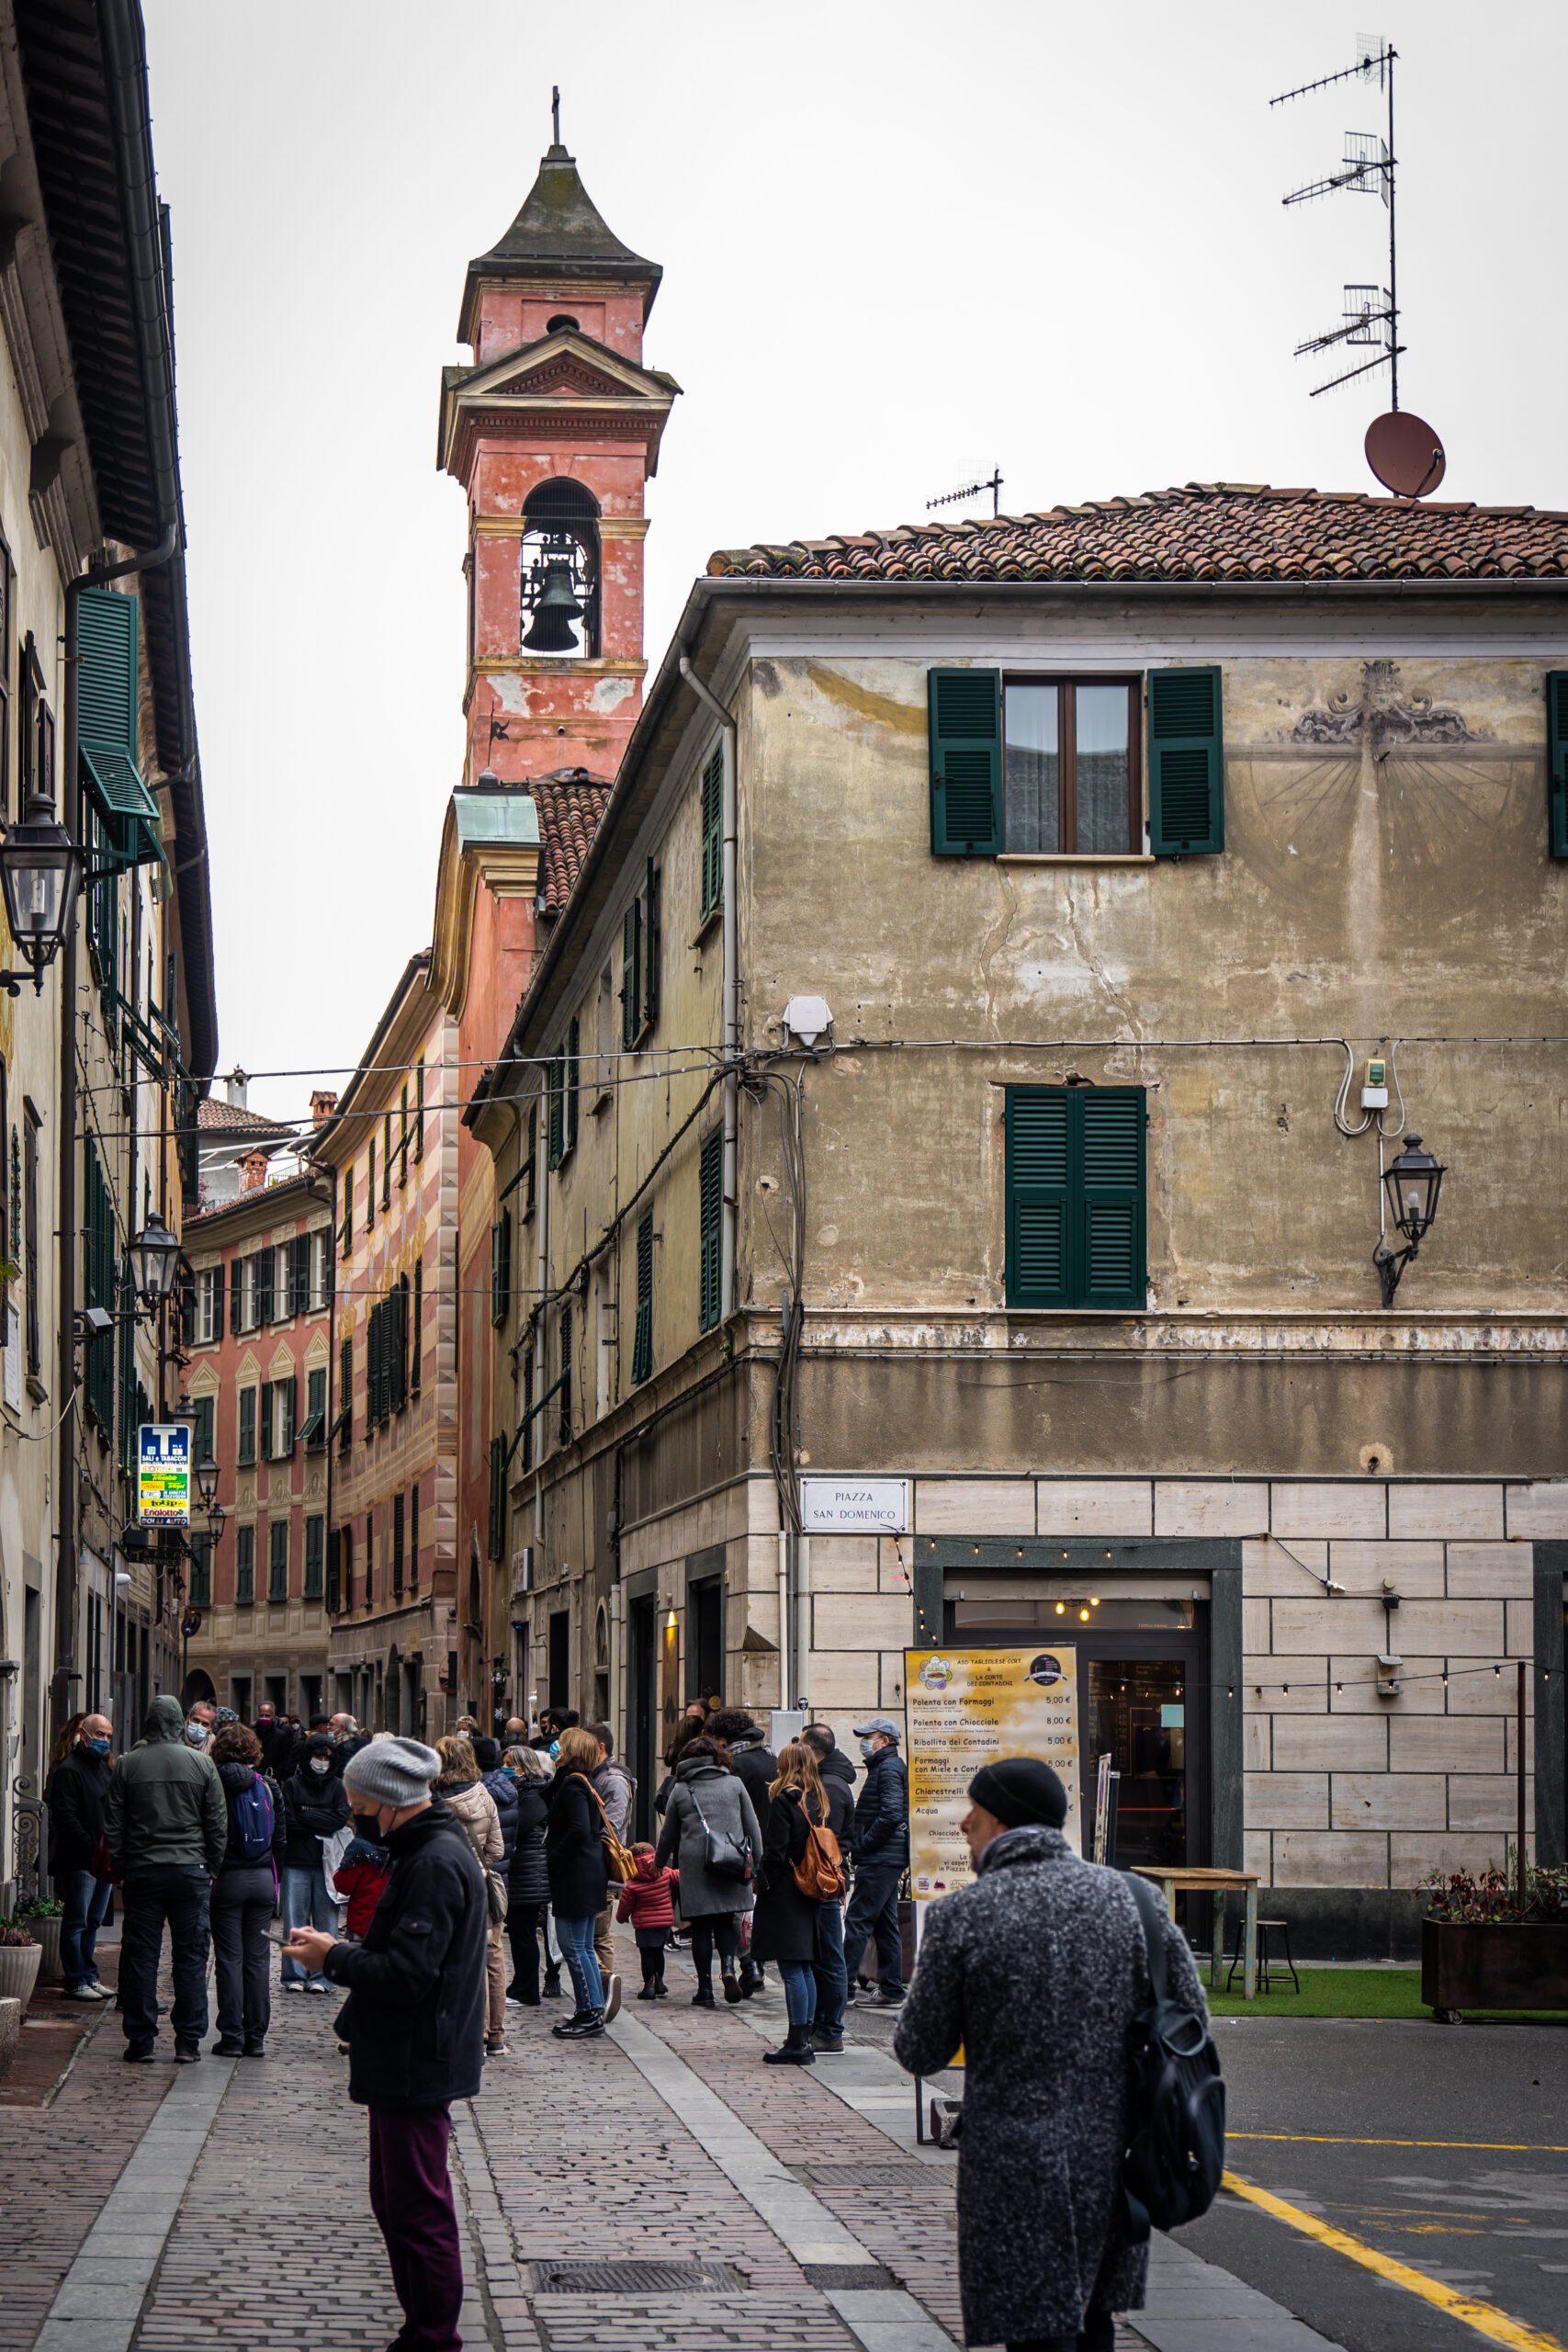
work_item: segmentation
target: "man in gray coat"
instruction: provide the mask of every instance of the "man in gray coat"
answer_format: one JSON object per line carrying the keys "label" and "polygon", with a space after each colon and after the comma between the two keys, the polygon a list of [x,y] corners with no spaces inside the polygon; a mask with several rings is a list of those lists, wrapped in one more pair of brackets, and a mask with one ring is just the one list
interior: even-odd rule
{"label": "man in gray coat", "polygon": [[186,1742],[184,1713],[173,1695],[154,1699],[143,1723],[143,1741],[119,1758],[104,1800],[104,1841],[108,1862],[125,1890],[119,1984],[128,2063],[151,2063],[157,2036],[156,1982],[164,1925],[169,1928],[175,1995],[171,2018],[177,2063],[196,2063],[209,2022],[207,1986],[210,1888],[226,1855],[228,1808],[219,1774],[206,1751]]}
{"label": "man in gray coat", "polygon": [[[957,2188],[961,2300],[966,2341],[1021,2352],[1111,2352],[1114,2312],[1144,2305],[1148,2246],[1131,2242],[1121,2184],[1129,2120],[1129,2025],[1153,1999],[1141,1917],[1120,1874],[1078,1860],[1061,1833],[1067,1800],[1059,1777],[1040,1760],[1012,1757],[983,1768],[969,1783],[970,1809],[962,1823],[978,1874],[974,1883],[932,1904],[926,1915],[918,1965],[893,2041],[899,2063],[920,2076],[939,2073],[964,2045],[965,2069]],[[1168,1922],[1165,1956],[1171,1998],[1204,2014],[1197,1972],[1184,1938]]]}

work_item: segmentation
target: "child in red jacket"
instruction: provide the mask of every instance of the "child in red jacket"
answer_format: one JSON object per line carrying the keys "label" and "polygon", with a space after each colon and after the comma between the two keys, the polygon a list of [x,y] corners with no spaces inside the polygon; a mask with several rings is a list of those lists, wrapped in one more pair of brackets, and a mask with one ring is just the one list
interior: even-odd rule
{"label": "child in red jacket", "polygon": [[386,1849],[355,1834],[345,1848],[341,1865],[333,1873],[333,1884],[339,1893],[347,1896],[345,1940],[363,1941],[390,1874],[390,1858]]}
{"label": "child in red jacket", "polygon": [[637,1843],[631,1848],[637,1874],[623,1886],[616,1907],[617,1921],[634,1921],[635,1939],[641,1959],[643,1984],[637,1997],[645,2001],[667,1996],[668,1989],[664,1980],[664,1954],[673,1925],[672,1896],[679,1887],[679,1871],[671,1867],[655,1870],[656,1850],[650,1843]]}

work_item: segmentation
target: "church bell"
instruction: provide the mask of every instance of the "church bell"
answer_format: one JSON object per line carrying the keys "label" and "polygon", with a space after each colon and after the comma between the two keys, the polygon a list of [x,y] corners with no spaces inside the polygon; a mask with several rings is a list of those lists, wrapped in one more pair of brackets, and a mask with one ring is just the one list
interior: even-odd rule
{"label": "church bell", "polygon": [[526,649],[544,653],[575,652],[578,649],[571,623],[582,617],[583,608],[574,594],[572,563],[565,560],[551,560],[543,563],[543,581],[536,603],[534,622],[522,641]]}

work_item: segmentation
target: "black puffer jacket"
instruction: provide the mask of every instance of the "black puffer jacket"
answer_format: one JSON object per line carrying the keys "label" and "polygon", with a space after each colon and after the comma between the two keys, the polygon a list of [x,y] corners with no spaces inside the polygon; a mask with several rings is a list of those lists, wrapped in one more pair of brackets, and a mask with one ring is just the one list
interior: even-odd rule
{"label": "black puffer jacket", "polygon": [[548,1781],[525,1781],[517,1784],[516,1835],[508,1873],[509,1902],[520,1905],[547,1903],[551,1899],[546,1857],[546,1831],[548,1815]]}
{"label": "black puffer jacket", "polygon": [[351,1993],[338,2021],[339,2035],[350,2044],[350,2098],[371,2108],[404,2111],[446,2105],[476,2095],[483,2072],[488,1917],[484,1876],[465,1832],[439,1797],[385,1839],[393,1871],[361,1946],[334,1941],[324,1959],[324,1974]]}
{"label": "black puffer jacket", "polygon": [[897,1747],[890,1744],[871,1756],[866,1768],[866,1783],[855,1804],[853,1849],[856,1863],[869,1865],[908,1864],[909,1854],[908,1821],[908,1773]]}
{"label": "black puffer jacket", "polygon": [[104,1803],[110,1778],[109,1759],[77,1745],[52,1770],[45,1788],[49,1816],[48,1865],[52,1877],[91,1869],[104,1831]]}

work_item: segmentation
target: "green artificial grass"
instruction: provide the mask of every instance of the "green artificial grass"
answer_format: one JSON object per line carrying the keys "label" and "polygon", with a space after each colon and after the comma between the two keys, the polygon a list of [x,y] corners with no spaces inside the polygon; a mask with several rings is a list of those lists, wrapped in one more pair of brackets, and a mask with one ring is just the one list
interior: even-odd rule
{"label": "green artificial grass", "polygon": [[[1301,2018],[1430,2018],[1432,2013],[1420,2000],[1420,1969],[1298,1968],[1301,1994],[1292,1992],[1288,1973],[1276,1973],[1276,1987],[1282,1973],[1285,1990],[1261,1993],[1250,2003],[1241,1996],[1239,1970],[1231,1991],[1209,1990],[1207,1965],[1199,1970],[1211,2014],[1216,2017],[1297,2017]],[[1562,2011],[1465,2011],[1463,2016],[1518,2023],[1568,2023]]]}

